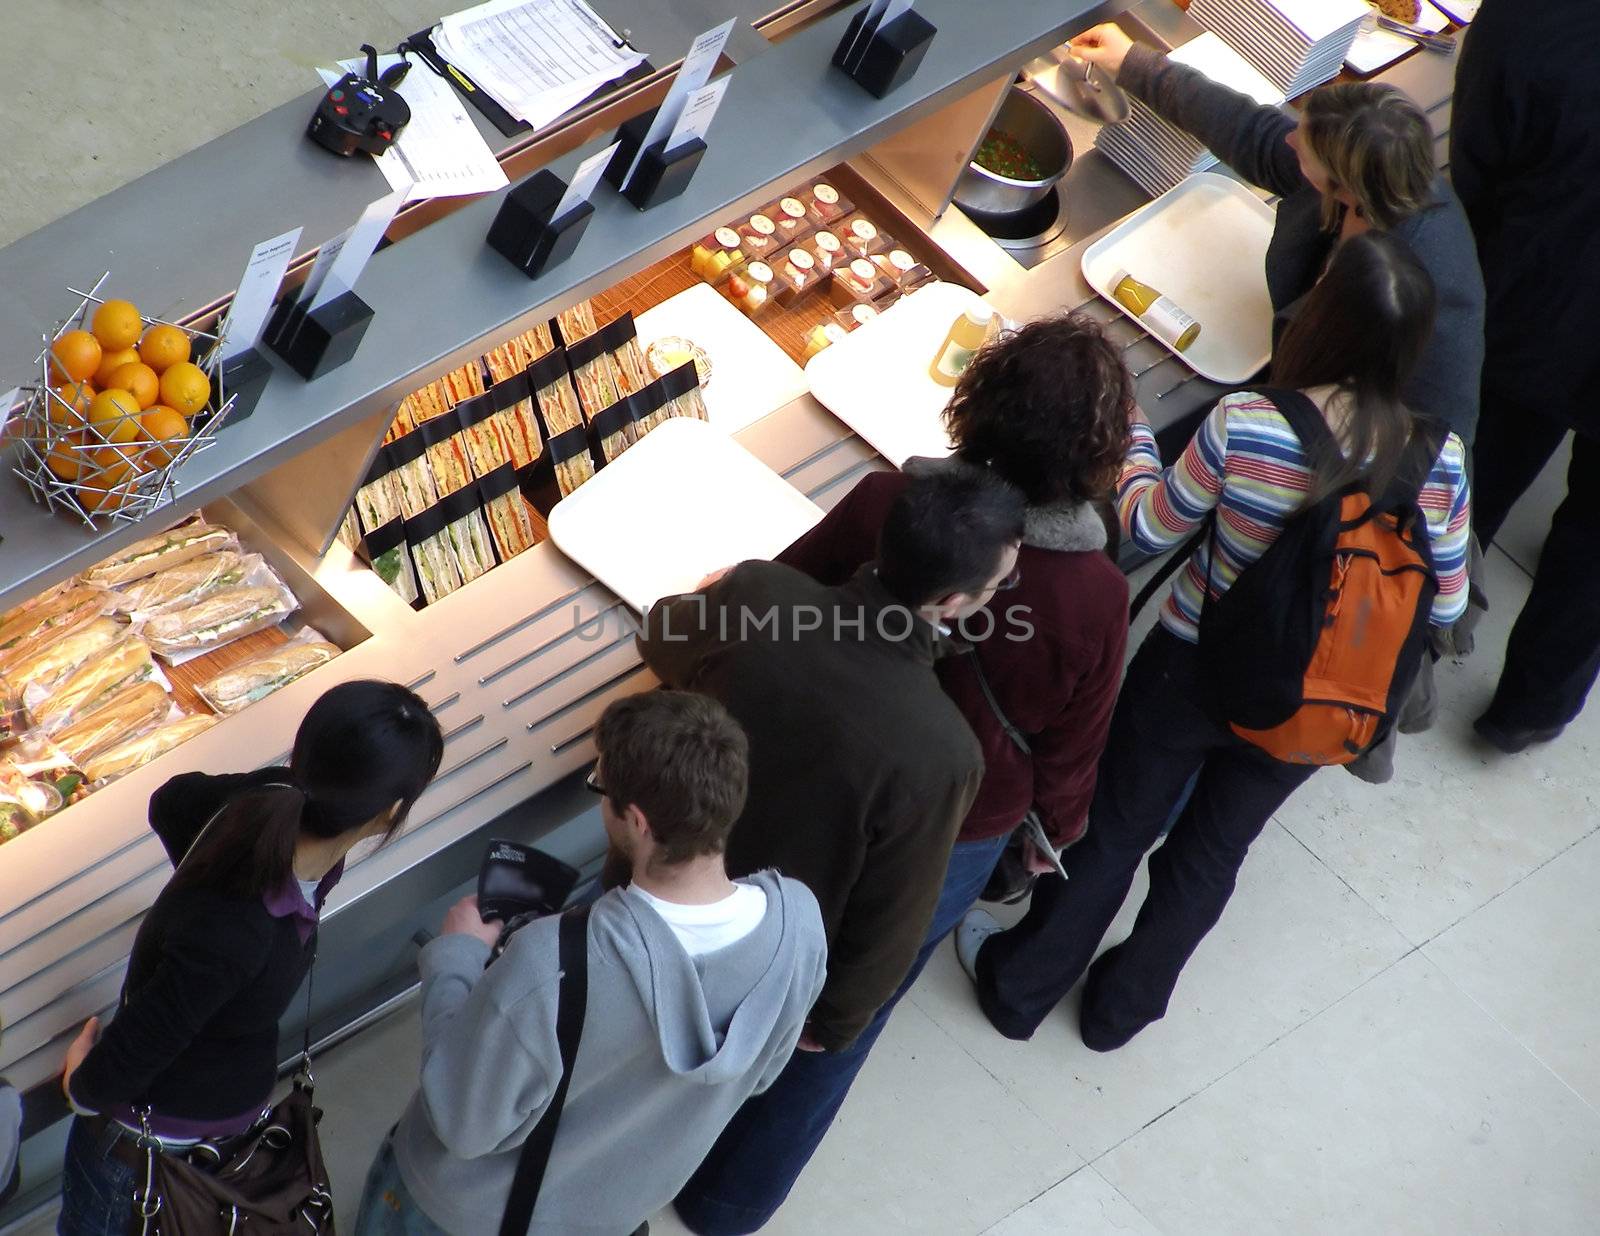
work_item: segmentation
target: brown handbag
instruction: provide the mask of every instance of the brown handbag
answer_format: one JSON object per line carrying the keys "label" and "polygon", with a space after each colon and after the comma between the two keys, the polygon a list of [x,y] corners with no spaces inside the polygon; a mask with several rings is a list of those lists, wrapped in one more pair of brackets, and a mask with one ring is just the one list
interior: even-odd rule
{"label": "brown handbag", "polygon": [[311,1236],[333,1236],[335,1229],[332,1198],[317,1129],[322,1112],[314,1106],[311,1076],[303,1068],[289,1092],[260,1125],[228,1145],[226,1159],[208,1167],[203,1146],[182,1152],[163,1149],[155,1139],[142,1134],[138,1140],[142,1179],[135,1187],[132,1232],[135,1236]]}

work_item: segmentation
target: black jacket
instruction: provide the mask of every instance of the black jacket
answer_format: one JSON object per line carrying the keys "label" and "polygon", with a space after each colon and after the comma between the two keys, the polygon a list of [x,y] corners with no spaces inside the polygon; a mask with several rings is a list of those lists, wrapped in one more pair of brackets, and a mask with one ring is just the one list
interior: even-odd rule
{"label": "black jacket", "polygon": [[1488,293],[1484,398],[1516,408],[1536,407],[1591,435],[1600,434],[1600,350],[1595,341],[1600,306],[1600,13],[1597,0],[1541,0],[1536,4],[1487,0],[1468,32],[1458,66],[1450,135],[1451,176],[1475,232]]}
{"label": "black jacket", "polygon": [[[198,888],[172,889],[170,885],[158,897],[137,931],[117,1013],[71,1080],[72,1097],[82,1107],[99,1111],[121,1104],[149,1105],[156,1114],[190,1120],[222,1120],[268,1101],[277,1078],[278,1023],[305,977],[315,949],[315,934],[303,944],[293,918],[273,918],[261,899],[245,900]],[[175,865],[230,794],[287,778],[287,769],[270,768],[251,773],[216,776],[194,773],[174,777],[151,796],[150,822]]]}
{"label": "black jacket", "polygon": [[[1321,223],[1322,194],[1302,175],[1296,156],[1284,140],[1298,122],[1278,107],[1263,106],[1148,47],[1134,46],[1125,60],[1117,81],[1166,120],[1189,133],[1247,181],[1281,196],[1265,262],[1265,277],[1275,314],[1274,337],[1320,278],[1336,239]],[[1433,203],[1395,226],[1392,234],[1407,243],[1435,282],[1439,302],[1434,332],[1403,395],[1412,411],[1442,420],[1470,446],[1477,422],[1483,350],[1484,289],[1471,233],[1461,206],[1443,178],[1438,179]]]}
{"label": "black jacket", "polygon": [[747,561],[702,594],[666,599],[652,608],[638,643],[645,661],[667,686],[704,692],[722,702],[747,731],[750,747],[750,787],[746,809],[731,834],[726,857],[735,877],[770,867],[804,882],[818,899],[829,940],[828,980],[811,1016],[811,1032],[829,1050],[848,1046],[901,984],[926,934],[957,832],[976,795],[984,768],[977,739],[934,675],[937,640],[932,627],[897,606],[868,567],[843,587],[824,587],[792,567]]}

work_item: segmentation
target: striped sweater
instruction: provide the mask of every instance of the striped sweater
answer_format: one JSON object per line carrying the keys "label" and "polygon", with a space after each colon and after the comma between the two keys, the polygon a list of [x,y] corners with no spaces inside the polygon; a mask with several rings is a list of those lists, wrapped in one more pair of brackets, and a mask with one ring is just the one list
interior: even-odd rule
{"label": "striped sweater", "polygon": [[[1196,643],[1203,590],[1209,578],[1214,599],[1228,590],[1242,570],[1260,557],[1303,503],[1312,474],[1296,433],[1270,400],[1246,390],[1222,398],[1174,466],[1163,471],[1153,432],[1142,419],[1133,425],[1129,449],[1118,485],[1118,509],[1125,533],[1145,553],[1160,553],[1179,545],[1216,508],[1216,534],[1202,542],[1177,576],[1159,619],[1172,634]],[[1464,614],[1467,602],[1466,569],[1469,532],[1469,498],[1462,441],[1451,432],[1420,496],[1440,586],[1430,614],[1433,626],[1449,626]]]}

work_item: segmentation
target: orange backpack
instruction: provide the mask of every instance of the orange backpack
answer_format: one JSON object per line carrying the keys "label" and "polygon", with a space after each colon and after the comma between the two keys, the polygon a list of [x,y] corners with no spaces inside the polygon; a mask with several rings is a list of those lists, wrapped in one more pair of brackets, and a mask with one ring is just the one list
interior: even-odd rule
{"label": "orange backpack", "polygon": [[[1388,734],[1428,651],[1429,618],[1438,583],[1418,497],[1443,444],[1443,429],[1433,424],[1414,433],[1395,483],[1376,501],[1360,481],[1302,509],[1287,521],[1280,535],[1220,598],[1206,600],[1198,627],[1201,675],[1219,718],[1236,734],[1283,762],[1318,765],[1351,763]],[[1312,459],[1338,448],[1318,408],[1297,391],[1268,391]]]}

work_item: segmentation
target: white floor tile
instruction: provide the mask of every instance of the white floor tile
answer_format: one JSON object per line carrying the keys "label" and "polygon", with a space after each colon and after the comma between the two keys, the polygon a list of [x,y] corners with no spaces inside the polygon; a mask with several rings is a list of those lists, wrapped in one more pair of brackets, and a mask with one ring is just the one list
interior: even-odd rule
{"label": "white floor tile", "polygon": [[1592,1233],[1600,1204],[1600,1117],[1471,1002],[1424,955],[1414,954],[1096,1163],[1104,1177],[1162,1231],[1194,1236],[1252,1233],[1404,1233],[1408,1236]]}
{"label": "white floor tile", "polygon": [[1595,942],[1600,939],[1600,901],[1594,894],[1600,883],[1600,835],[1593,834],[1427,946],[1425,952],[1450,978],[1589,1103],[1600,1109],[1600,971],[1595,964]]}
{"label": "white floor tile", "polygon": [[1063,1138],[981,1067],[915,1005],[903,1001],[867,1063],[839,1117],[783,1209],[763,1231],[771,1236],[815,1236],[819,1233],[918,1233],[963,1236],[979,1233],[1083,1165]]}
{"label": "white floor tile", "polygon": [[[969,983],[946,947],[912,996],[996,1076],[1062,1134],[1079,1154],[1092,1160],[1384,969],[1408,950],[1407,942],[1280,827],[1271,824],[1253,848],[1225,916],[1192,957],[1165,1017],[1120,1051],[1103,1055],[1088,1051],[1077,1037],[1077,995],[1069,997],[1029,1043],[1016,1043],[999,1036],[978,1011]],[[1125,937],[1146,889],[1142,872],[1106,943]]]}
{"label": "white floor tile", "polygon": [[1506,636],[1528,589],[1527,577],[1497,550],[1487,558],[1492,609],[1480,627],[1477,651],[1462,663],[1441,662],[1437,668],[1442,718],[1431,732],[1400,736],[1395,779],[1385,786],[1366,786],[1338,768],[1320,771],[1280,810],[1277,819],[1415,943],[1424,943],[1584,836],[1594,826],[1600,787],[1593,770],[1600,748],[1600,709],[1581,716],[1560,740],[1505,758],[1475,737],[1470,726],[1488,702],[1500,670]]}
{"label": "white floor tile", "polygon": [[990,1229],[984,1236],[1142,1236],[1160,1236],[1160,1232],[1091,1166],[1084,1168]]}
{"label": "white floor tile", "polygon": [[415,1001],[323,1055],[315,1063],[318,1105],[325,1110],[320,1132],[335,1201],[338,1229],[351,1232],[367,1173],[386,1132],[399,1118],[418,1084],[420,1064],[420,1022]]}

